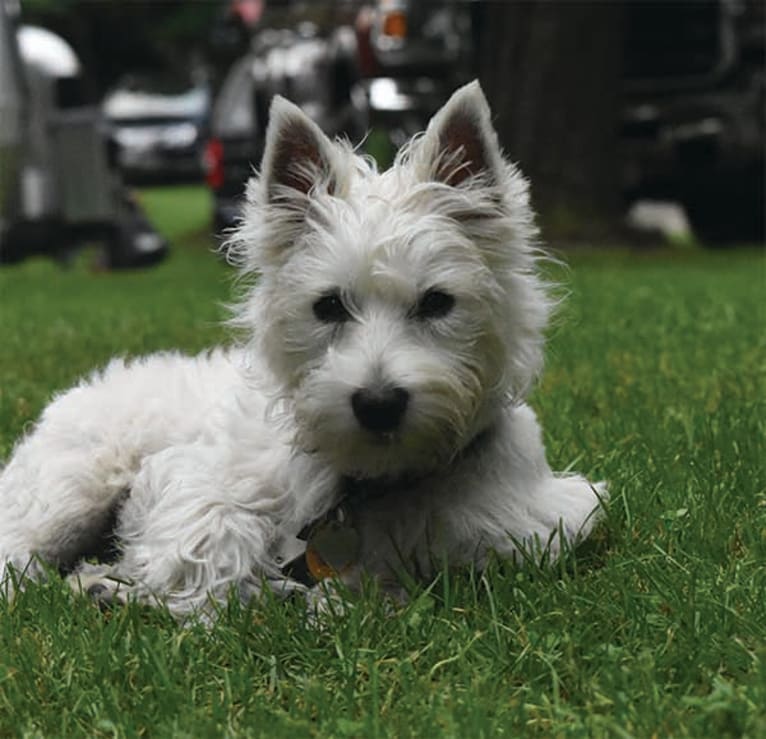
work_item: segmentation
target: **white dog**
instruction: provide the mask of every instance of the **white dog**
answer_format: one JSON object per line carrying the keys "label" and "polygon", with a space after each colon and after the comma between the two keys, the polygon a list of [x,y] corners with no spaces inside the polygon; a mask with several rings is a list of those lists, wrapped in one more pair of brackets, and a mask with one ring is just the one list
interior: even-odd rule
{"label": "white dog", "polygon": [[[557,557],[563,540],[572,543],[589,533],[606,489],[575,475],[557,476],[548,467],[535,414],[523,401],[542,363],[543,334],[552,304],[536,269],[535,228],[525,180],[502,156],[479,84],[461,88],[383,174],[344,143],[333,143],[296,107],[282,98],[274,99],[261,175],[249,185],[245,220],[231,247],[245,274],[256,276],[234,322],[248,333],[244,343],[194,358],[168,352],[129,362],[117,360],[50,403],[34,431],[19,443],[0,479],[0,573],[10,591],[24,577],[44,574],[43,562],[73,573],[95,597],[160,598],[179,616],[225,599],[233,587],[245,599],[269,584],[282,588],[332,575],[354,587],[363,572],[393,586],[404,573],[428,579],[441,566],[483,565],[490,551],[511,558],[520,550]],[[111,533],[115,559],[110,565],[80,565],[85,556],[102,552]]]}

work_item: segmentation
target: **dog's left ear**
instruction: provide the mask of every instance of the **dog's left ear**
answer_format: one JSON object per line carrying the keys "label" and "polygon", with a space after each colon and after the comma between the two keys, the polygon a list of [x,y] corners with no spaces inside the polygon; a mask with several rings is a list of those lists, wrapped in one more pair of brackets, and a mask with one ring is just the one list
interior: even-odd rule
{"label": "dog's left ear", "polygon": [[261,170],[261,179],[268,202],[282,201],[297,196],[307,196],[315,187],[322,186],[332,194],[336,186],[336,177],[333,165],[333,145],[317,125],[297,106],[277,94],[272,101]]}
{"label": "dog's left ear", "polygon": [[447,102],[433,117],[422,140],[417,164],[423,177],[457,187],[468,181],[480,181],[485,185],[497,184],[503,164],[502,156],[496,133],[492,127],[490,108],[479,84],[476,80],[456,91]]}

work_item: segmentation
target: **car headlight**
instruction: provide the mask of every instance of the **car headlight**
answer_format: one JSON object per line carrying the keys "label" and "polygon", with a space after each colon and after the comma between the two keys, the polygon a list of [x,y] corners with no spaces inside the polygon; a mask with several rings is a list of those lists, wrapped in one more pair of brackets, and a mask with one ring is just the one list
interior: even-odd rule
{"label": "car headlight", "polygon": [[189,146],[195,143],[198,137],[198,129],[194,124],[187,122],[168,125],[162,130],[162,143],[171,148],[179,148]]}

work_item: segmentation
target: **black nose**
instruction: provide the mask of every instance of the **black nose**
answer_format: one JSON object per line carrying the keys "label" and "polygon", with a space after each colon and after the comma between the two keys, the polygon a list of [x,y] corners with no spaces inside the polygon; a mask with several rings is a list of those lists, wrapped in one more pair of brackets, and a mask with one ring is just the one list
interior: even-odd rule
{"label": "black nose", "polygon": [[379,390],[360,389],[354,392],[351,398],[351,403],[354,414],[361,426],[367,430],[378,433],[390,432],[396,429],[401,423],[408,405],[409,395],[408,391],[399,387],[389,389]]}

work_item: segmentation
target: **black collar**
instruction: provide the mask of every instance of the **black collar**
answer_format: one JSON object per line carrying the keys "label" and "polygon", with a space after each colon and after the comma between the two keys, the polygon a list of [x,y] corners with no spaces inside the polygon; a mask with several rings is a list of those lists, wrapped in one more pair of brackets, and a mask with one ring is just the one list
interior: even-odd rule
{"label": "black collar", "polygon": [[[420,472],[408,472],[395,476],[385,476],[374,478],[343,476],[340,481],[337,506],[352,500],[356,502],[383,497],[388,493],[411,490],[439,472],[442,468],[437,468],[437,472],[432,471]],[[447,466],[451,466],[475,455],[484,447],[492,434],[491,427],[480,432],[473,437],[470,442],[455,455]]]}

